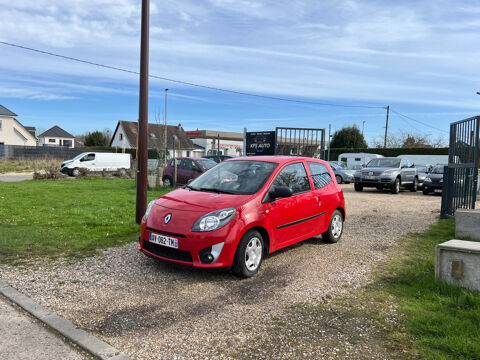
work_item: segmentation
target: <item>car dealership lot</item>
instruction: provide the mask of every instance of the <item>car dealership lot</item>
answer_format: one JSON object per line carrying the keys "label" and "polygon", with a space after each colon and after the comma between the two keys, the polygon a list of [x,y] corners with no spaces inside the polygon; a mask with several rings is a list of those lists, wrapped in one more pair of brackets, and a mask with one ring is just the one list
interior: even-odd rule
{"label": "car dealership lot", "polygon": [[343,236],[339,243],[329,244],[314,238],[280,251],[266,258],[259,273],[253,278],[240,280],[227,272],[209,272],[173,267],[145,257],[136,250],[136,243],[105,251],[103,256],[93,257],[72,265],[58,264],[0,268],[0,275],[13,286],[47,307],[93,333],[134,358],[201,358],[226,355],[248,342],[249,338],[259,334],[272,316],[282,313],[287,307],[303,301],[315,302],[339,292],[347,291],[349,287],[363,285],[368,279],[371,265],[385,258],[385,252],[401,235],[424,230],[438,217],[441,197],[403,191],[397,196],[371,189],[356,194],[352,185],[342,185],[346,201],[347,217]]}

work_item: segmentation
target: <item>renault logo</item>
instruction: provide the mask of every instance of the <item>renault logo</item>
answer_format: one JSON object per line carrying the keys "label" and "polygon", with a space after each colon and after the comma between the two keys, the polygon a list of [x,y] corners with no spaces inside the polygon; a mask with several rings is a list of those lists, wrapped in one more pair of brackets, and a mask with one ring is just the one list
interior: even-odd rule
{"label": "renault logo", "polygon": [[169,214],[165,216],[164,220],[165,224],[169,224],[168,223],[171,219],[172,215],[170,214]]}

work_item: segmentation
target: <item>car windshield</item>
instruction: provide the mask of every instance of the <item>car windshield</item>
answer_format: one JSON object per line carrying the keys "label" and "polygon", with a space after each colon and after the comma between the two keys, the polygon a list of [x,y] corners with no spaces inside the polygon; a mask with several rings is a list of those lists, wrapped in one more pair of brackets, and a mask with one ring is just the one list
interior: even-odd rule
{"label": "car windshield", "polygon": [[340,169],[341,171],[342,167],[335,163],[331,162],[329,162],[330,166],[335,170],[339,170]]}
{"label": "car windshield", "polygon": [[399,168],[400,166],[401,159],[377,158],[379,159],[374,159],[369,162],[366,167],[369,168],[379,167],[386,168]]}
{"label": "car windshield", "polygon": [[192,190],[200,191],[246,195],[250,195],[256,193],[264,184],[278,164],[269,162],[242,160],[230,161],[223,162],[206,172],[190,183],[187,187]]}
{"label": "car windshield", "polygon": [[416,166],[418,172],[420,172],[425,173],[427,170],[426,166]]}
{"label": "car windshield", "polygon": [[197,159],[197,161],[201,166],[203,169],[207,170],[211,168],[217,164],[215,161],[208,159]]}
{"label": "car windshield", "polygon": [[347,168],[347,170],[361,170],[362,168],[362,166],[360,165],[349,165]]}
{"label": "car windshield", "polygon": [[438,165],[434,166],[431,172],[431,173],[436,174],[443,174],[444,172],[444,166],[447,166],[445,165]]}

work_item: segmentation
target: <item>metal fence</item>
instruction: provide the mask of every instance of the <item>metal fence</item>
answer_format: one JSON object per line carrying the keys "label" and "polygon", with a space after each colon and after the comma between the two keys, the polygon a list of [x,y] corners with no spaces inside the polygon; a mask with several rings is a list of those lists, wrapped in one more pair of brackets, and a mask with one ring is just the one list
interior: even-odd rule
{"label": "metal fence", "polygon": [[[91,151],[93,149],[79,148],[71,148],[56,146],[58,147],[46,146],[29,146],[7,145],[0,145],[0,158],[17,159],[59,159],[66,160],[71,159],[81,153]],[[96,152],[107,152],[107,150],[93,150]],[[111,152],[115,152],[113,148]]]}
{"label": "metal fence", "polygon": [[470,209],[474,209],[479,193],[479,180],[478,178],[480,134],[479,130],[480,124],[480,117],[477,116],[450,124],[450,141],[448,166],[445,167],[444,180],[442,195],[441,217],[453,217],[457,208]]}
{"label": "metal fence", "polygon": [[291,155],[311,157],[324,158],[325,138],[325,129],[297,128],[292,128],[276,127],[276,155]]}

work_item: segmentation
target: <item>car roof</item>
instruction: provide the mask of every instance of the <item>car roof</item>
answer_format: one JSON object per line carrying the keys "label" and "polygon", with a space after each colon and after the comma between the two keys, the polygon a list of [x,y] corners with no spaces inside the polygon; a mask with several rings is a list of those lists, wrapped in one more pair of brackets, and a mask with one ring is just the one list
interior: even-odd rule
{"label": "car roof", "polygon": [[326,162],[326,161],[319,159],[309,157],[291,156],[277,155],[274,155],[270,156],[251,156],[237,157],[225,160],[229,162],[232,161],[246,160],[253,161],[260,161],[278,163],[284,163],[297,160],[314,161],[322,162]]}

